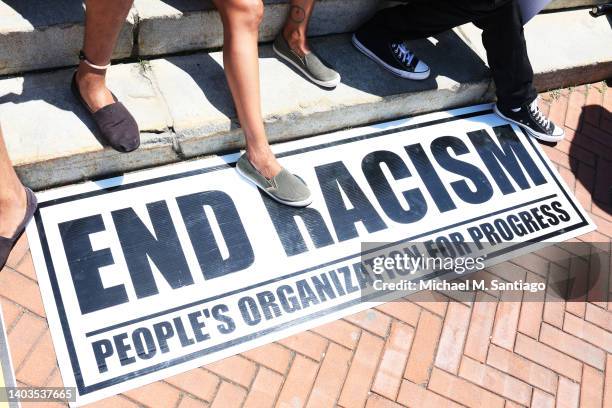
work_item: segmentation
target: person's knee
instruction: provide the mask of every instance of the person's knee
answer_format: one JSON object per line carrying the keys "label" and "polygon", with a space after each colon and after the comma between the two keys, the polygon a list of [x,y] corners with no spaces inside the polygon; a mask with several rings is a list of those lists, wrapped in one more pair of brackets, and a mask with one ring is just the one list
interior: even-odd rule
{"label": "person's knee", "polygon": [[264,13],[264,5],[262,0],[238,0],[234,3],[236,3],[237,10],[241,16],[240,20],[247,28],[254,31],[258,30],[261,23],[263,19]]}

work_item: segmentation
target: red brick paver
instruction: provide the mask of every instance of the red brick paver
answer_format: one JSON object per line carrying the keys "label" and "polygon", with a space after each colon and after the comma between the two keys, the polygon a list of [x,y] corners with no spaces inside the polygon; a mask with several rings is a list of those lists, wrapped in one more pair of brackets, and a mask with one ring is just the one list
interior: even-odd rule
{"label": "red brick paver", "polygon": [[[555,293],[525,294],[523,302],[497,302],[495,293],[478,293],[474,303],[457,303],[440,294],[431,294],[431,299],[416,298],[412,301],[389,303],[262,347],[125,393],[91,405],[95,407],[224,407],[365,407],[501,407],[612,407],[612,303],[583,300],[569,303],[555,300]],[[588,242],[610,242],[612,234],[612,90],[600,83],[543,94],[542,107],[555,122],[566,126],[567,140],[554,146],[544,146],[545,151],[598,226],[599,230],[576,239]],[[24,386],[60,386],[62,382],[57,365],[26,238],[18,243],[0,277],[0,297],[18,382]],[[577,268],[582,266],[564,264],[559,253],[541,251],[513,260],[514,265],[482,271],[480,278],[524,279],[529,282],[545,282],[550,268]]]}

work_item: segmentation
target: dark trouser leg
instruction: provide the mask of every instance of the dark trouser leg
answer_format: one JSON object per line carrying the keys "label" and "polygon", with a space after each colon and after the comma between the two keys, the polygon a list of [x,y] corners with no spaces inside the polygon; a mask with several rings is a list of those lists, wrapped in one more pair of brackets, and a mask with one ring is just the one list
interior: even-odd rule
{"label": "dark trouser leg", "polygon": [[459,0],[444,0],[440,1],[424,0],[415,0],[409,4],[392,7],[378,11],[362,28],[372,34],[390,40],[410,40],[426,38],[465,23],[472,21],[474,15],[461,7],[455,4]]}
{"label": "dark trouser leg", "polygon": [[482,36],[483,44],[487,52],[487,58],[497,90],[498,106],[503,110],[520,107],[536,98],[537,92],[533,85],[533,72],[528,56],[520,10],[517,2],[513,0],[506,3],[490,14],[474,21],[474,24],[483,30]]}
{"label": "dark trouser leg", "polygon": [[499,106],[503,109],[518,107],[534,99],[537,94],[533,86],[533,72],[528,57],[519,7],[515,0],[496,0],[464,1],[454,0],[417,0],[412,3],[381,10],[360,29],[386,40],[411,40],[425,38],[472,21],[483,30],[483,43],[487,51],[488,62],[496,85]]}

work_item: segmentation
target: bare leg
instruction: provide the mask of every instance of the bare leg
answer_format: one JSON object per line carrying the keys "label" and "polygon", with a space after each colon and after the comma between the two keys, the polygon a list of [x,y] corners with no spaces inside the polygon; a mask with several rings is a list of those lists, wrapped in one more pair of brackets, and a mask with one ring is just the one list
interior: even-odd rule
{"label": "bare leg", "polygon": [[283,30],[283,36],[293,50],[302,54],[302,56],[310,52],[307,37],[308,24],[314,8],[315,0],[292,0],[291,5],[290,12],[285,23]]}
{"label": "bare leg", "polygon": [[[132,6],[133,0],[86,0],[86,15],[85,34],[83,50],[88,60],[94,64],[102,66],[109,64],[121,29]],[[114,102],[111,94],[106,85],[106,71],[95,69],[82,62],[78,67],[77,80],[81,94],[89,106],[94,112]]]}
{"label": "bare leg", "polygon": [[263,4],[261,0],[213,0],[221,15],[224,27],[224,45],[223,50],[225,71],[241,125],[245,134],[247,149],[247,155],[250,161],[265,177],[270,178],[279,173],[281,168],[270,149],[264,128],[261,110],[258,47],[258,30],[263,14]]}
{"label": "bare leg", "polygon": [[0,225],[0,236],[7,238],[11,238],[25,215],[27,200],[24,189],[13,168],[5,146],[1,128],[0,131]]}

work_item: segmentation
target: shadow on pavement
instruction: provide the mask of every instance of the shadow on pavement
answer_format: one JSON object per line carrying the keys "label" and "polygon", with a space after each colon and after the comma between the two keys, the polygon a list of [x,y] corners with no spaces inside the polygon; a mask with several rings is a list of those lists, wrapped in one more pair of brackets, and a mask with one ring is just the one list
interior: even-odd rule
{"label": "shadow on pavement", "polygon": [[84,21],[84,2],[81,0],[54,0],[50,2],[46,0],[4,0],[2,1],[35,27],[42,26],[49,26],[59,24],[64,24],[69,21],[76,22]]}
{"label": "shadow on pavement", "polygon": [[597,206],[612,215],[612,112],[599,105],[588,105],[583,107],[578,126],[570,147],[570,157],[579,158],[584,154],[585,149],[595,154],[595,166],[590,168],[587,164],[578,160],[570,160],[572,171],[577,179],[590,193]]}
{"label": "shadow on pavement", "polygon": [[431,74],[428,79],[421,81],[415,81],[398,78],[358,51],[353,47],[348,36],[341,38],[348,43],[340,49],[340,53],[335,50],[318,49],[316,50],[340,72],[343,84],[359,90],[379,96],[386,96],[403,93],[433,90],[438,88],[438,81],[446,79],[458,84],[465,84],[487,78],[489,70],[485,63],[453,30],[433,36],[431,40],[425,39],[410,42],[410,47],[420,59],[426,62],[431,67]]}

